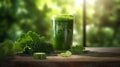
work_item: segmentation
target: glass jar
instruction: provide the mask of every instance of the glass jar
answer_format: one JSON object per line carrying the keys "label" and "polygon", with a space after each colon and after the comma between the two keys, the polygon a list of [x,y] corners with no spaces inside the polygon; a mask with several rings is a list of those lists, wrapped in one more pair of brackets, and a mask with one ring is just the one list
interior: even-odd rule
{"label": "glass jar", "polygon": [[71,45],[72,47],[73,33],[73,25],[74,19],[73,15],[56,15],[58,16],[54,16],[53,19],[53,23],[54,37],[54,45],[53,46],[55,50],[66,50],[70,49]]}

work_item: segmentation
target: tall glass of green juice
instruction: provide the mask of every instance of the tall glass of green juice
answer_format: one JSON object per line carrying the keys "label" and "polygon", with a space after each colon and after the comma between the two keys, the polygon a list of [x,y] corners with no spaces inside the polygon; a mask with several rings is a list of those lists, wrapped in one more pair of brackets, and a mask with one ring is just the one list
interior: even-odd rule
{"label": "tall glass of green juice", "polygon": [[73,33],[73,25],[74,19],[73,15],[56,15],[58,16],[54,16],[53,19],[53,23],[54,37],[54,46],[53,44],[54,49],[59,51],[62,50],[66,50],[70,49],[71,45],[72,47]]}

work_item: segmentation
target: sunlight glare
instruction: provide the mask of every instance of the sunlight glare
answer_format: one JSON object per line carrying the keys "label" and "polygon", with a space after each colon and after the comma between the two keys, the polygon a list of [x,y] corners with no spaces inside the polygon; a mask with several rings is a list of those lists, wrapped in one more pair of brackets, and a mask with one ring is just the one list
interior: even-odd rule
{"label": "sunlight glare", "polygon": [[88,4],[93,5],[95,4],[95,0],[86,0]]}
{"label": "sunlight glare", "polygon": [[80,5],[83,5],[83,0],[75,0],[75,5],[76,9],[78,7],[80,7]]}
{"label": "sunlight glare", "polygon": [[[77,8],[83,5],[83,1],[85,0],[75,0],[75,7]],[[96,4],[95,3],[95,0],[86,0],[86,3],[92,5]]]}

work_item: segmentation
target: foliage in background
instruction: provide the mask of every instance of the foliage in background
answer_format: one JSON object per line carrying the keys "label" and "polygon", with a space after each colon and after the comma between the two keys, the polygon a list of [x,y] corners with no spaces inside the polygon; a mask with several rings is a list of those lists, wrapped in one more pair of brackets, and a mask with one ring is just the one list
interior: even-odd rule
{"label": "foliage in background", "polygon": [[[83,5],[82,1],[84,0],[0,0],[0,42],[4,42],[6,39],[10,39],[14,41],[16,41],[22,33],[25,33],[30,30],[36,32],[42,36],[44,36],[47,40],[48,41],[52,43],[53,29],[52,28],[52,21],[51,19],[53,15],[66,14],[74,14],[75,18],[74,27],[74,35],[73,44],[78,44],[82,45],[82,23]],[[119,47],[120,45],[120,34],[119,36],[120,30],[120,23],[119,25],[120,19],[120,0],[87,0],[87,40],[87,45],[90,46],[100,46],[104,47],[109,46],[114,46]],[[92,1],[95,1],[93,5],[92,2]],[[27,48],[28,50],[28,47]]]}
{"label": "foliage in background", "polygon": [[27,33],[20,36],[20,38],[18,38],[18,39],[15,43],[15,48],[16,52],[22,52],[26,54],[30,54],[30,55],[36,52],[42,52],[49,53],[53,52],[53,48],[52,44],[48,43],[45,38],[41,36],[34,32],[30,31],[28,32]]}
{"label": "foliage in background", "polygon": [[[108,46],[110,47],[114,46],[115,47],[119,47],[120,45],[120,34],[119,36],[120,30],[120,19],[119,21],[120,17],[120,0],[96,0],[95,4],[96,5],[91,7],[94,9],[94,13],[93,16],[89,17],[91,16],[87,15],[88,18],[92,18],[90,19],[86,19],[88,20],[87,23],[87,44],[88,46],[92,46],[96,47],[99,46],[104,47]],[[89,9],[88,10],[89,12]]]}

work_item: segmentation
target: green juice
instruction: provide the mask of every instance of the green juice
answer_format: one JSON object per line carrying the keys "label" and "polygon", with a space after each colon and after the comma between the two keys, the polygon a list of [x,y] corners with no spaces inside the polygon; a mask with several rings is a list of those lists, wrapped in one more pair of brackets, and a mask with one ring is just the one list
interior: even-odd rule
{"label": "green juice", "polygon": [[57,16],[53,18],[53,22],[54,36],[54,45],[53,46],[55,50],[66,50],[70,49],[70,48],[72,44],[73,34],[73,16],[71,15],[59,15],[61,16]]}

